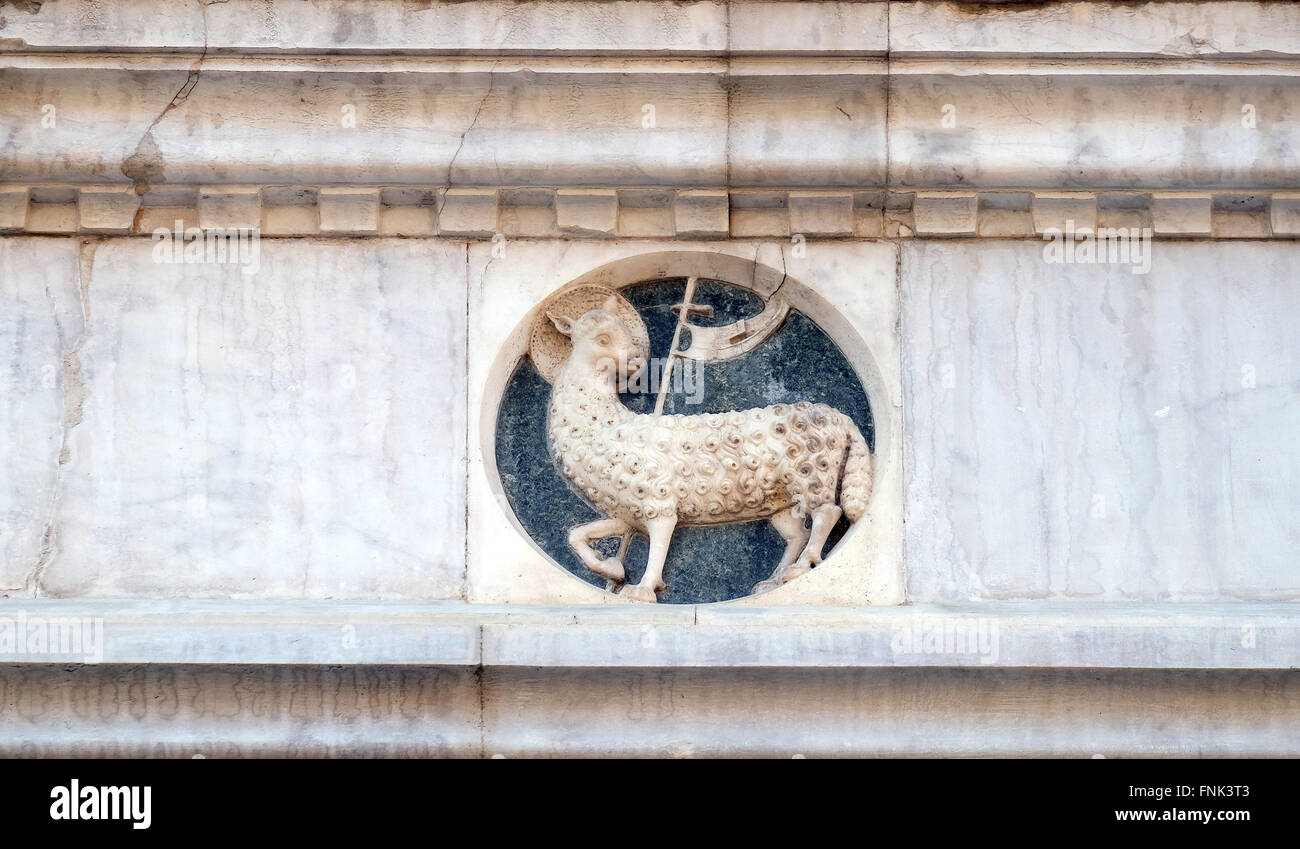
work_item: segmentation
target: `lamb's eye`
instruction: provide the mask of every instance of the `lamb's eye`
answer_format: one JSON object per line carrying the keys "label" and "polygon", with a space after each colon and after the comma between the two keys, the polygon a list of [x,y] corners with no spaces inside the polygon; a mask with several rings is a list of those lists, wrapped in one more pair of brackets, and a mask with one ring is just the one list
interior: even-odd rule
{"label": "lamb's eye", "polygon": [[611,340],[609,334],[600,334],[596,340],[598,345],[603,347],[609,345]]}

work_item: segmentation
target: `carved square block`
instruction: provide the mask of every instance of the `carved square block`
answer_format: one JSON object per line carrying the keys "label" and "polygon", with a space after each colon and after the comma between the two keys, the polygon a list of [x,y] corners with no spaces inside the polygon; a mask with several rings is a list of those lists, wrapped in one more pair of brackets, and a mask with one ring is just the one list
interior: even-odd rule
{"label": "carved square block", "polygon": [[1083,228],[1094,229],[1097,225],[1097,205],[1095,193],[1066,193],[1035,192],[1032,201],[1031,214],[1035,233],[1041,235],[1050,228],[1063,232],[1068,229],[1077,230]]}
{"label": "carved square block", "polygon": [[17,188],[9,188],[0,189],[0,230],[22,230],[26,225],[28,213],[28,191],[25,187]]}
{"label": "carved square block", "polygon": [[494,190],[465,189],[451,188],[444,193],[442,206],[438,211],[438,228],[441,235],[476,237],[490,237],[498,231],[498,193]]}
{"label": "carved square block", "polygon": [[[560,309],[582,313],[587,307],[565,306],[567,297],[596,298],[598,292],[612,291],[652,322],[673,314],[643,298],[677,296],[657,282],[691,277],[715,282],[709,297],[750,301],[748,327],[765,326],[782,341],[772,367],[790,370],[786,383],[825,391],[859,383],[870,404],[873,475],[868,508],[811,572],[753,596],[749,585],[716,592],[700,583],[673,594],[691,576],[671,570],[701,552],[717,559],[695,574],[695,581],[730,580],[731,569],[751,569],[765,578],[776,564],[739,548],[718,548],[710,535],[727,530],[698,526],[683,518],[674,538],[663,602],[671,597],[688,604],[724,598],[765,606],[895,604],[902,600],[900,427],[895,246],[887,243],[807,242],[798,245],[748,242],[692,243],[662,242],[471,244],[469,277],[482,283],[470,288],[468,597],[471,601],[552,604],[629,603],[627,596],[607,593],[598,579],[567,563],[570,523],[554,498],[569,499],[559,474],[540,440],[557,361],[536,361],[536,341]],[[725,397],[784,397],[779,376],[759,382],[742,371],[737,378],[705,377],[697,400],[673,390],[673,421],[691,422],[695,403],[709,403],[711,379],[731,380]],[[832,341],[850,372],[833,379],[803,346],[816,338]],[[764,333],[754,337],[753,347],[723,355],[736,364],[772,356],[763,346],[777,344]],[[697,344],[729,345],[745,333],[722,327],[711,337],[703,324],[690,332]],[[629,576],[643,567],[648,552],[634,540],[625,561]],[[667,352],[661,328],[651,333],[649,370]],[[773,299],[784,300],[788,310],[766,325]],[[645,406],[635,397],[626,400],[635,410]]]}
{"label": "carved square block", "polygon": [[77,203],[77,190],[73,187],[49,185],[32,187],[30,193],[30,202],[28,208],[26,226],[29,231],[34,233],[67,234],[78,232],[79,218]]}
{"label": "carved square block", "polygon": [[730,193],[730,235],[735,238],[787,237],[791,235],[789,206],[787,193],[782,191],[735,191]]}
{"label": "carved square block", "polygon": [[614,236],[618,220],[618,200],[616,190],[578,190],[562,189],[555,192],[556,223],[561,232],[593,236]]}
{"label": "carved square block", "polygon": [[689,190],[678,192],[673,207],[673,212],[676,234],[684,238],[716,238],[726,236],[729,228],[728,211],[729,200],[727,192],[722,190]]}
{"label": "carved square block", "polygon": [[380,189],[320,189],[321,233],[375,233],[380,227]]}
{"label": "carved square block", "polygon": [[1153,228],[1157,235],[1206,236],[1211,233],[1211,220],[1212,198],[1209,194],[1191,195],[1176,194],[1170,195],[1157,194],[1153,197],[1151,209]]}
{"label": "carved square block", "polygon": [[975,236],[978,205],[978,195],[974,193],[917,192],[913,208],[913,218],[917,236]]}
{"label": "carved square block", "polygon": [[78,196],[78,205],[81,229],[86,231],[112,233],[130,233],[135,214],[142,202],[132,187],[83,187]]}
{"label": "carved square block", "polygon": [[379,189],[330,188],[320,188],[318,200],[321,233],[376,233],[379,226]]}
{"label": "carved square block", "polygon": [[203,228],[244,229],[260,228],[262,216],[260,190],[256,187],[221,187],[207,186],[200,189],[198,196],[198,225]]}
{"label": "carved square block", "polygon": [[836,193],[793,191],[788,194],[789,227],[792,234],[802,234],[807,237],[830,237],[852,235],[854,228],[853,197],[851,193],[843,192]]}
{"label": "carved square block", "polygon": [[1283,236],[1300,236],[1300,192],[1278,192],[1273,194],[1270,205],[1270,226],[1273,234]]}

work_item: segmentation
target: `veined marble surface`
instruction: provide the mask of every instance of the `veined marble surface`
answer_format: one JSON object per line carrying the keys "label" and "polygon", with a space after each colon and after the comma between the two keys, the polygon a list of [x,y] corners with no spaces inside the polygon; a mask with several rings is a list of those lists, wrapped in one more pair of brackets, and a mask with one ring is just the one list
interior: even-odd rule
{"label": "veined marble surface", "polygon": [[84,323],[79,299],[77,245],[69,239],[0,239],[0,354],[5,364],[0,376],[0,593],[22,590],[29,576],[43,564],[47,528],[63,468],[58,461],[65,447],[65,416],[76,418],[76,396],[65,410],[65,368],[74,367],[76,360],[64,361],[83,333]]}
{"label": "veined marble surface", "polygon": [[61,596],[455,598],[462,592],[464,543],[465,251],[464,244],[399,242],[369,244],[261,242],[260,270],[246,276],[236,264],[155,264],[151,240],[109,240],[79,248],[73,241],[0,239],[1,349],[5,352],[4,457],[0,504],[5,520],[5,588]]}
{"label": "veined marble surface", "polygon": [[1127,265],[1045,263],[1042,243],[953,243],[920,241],[901,245],[907,561],[911,601],[1065,598],[1157,600],[1294,600],[1300,597],[1300,527],[1293,520],[1300,506],[1300,405],[1300,340],[1294,332],[1300,301],[1295,275],[1300,252],[1295,244],[1157,243],[1149,275],[1132,274]]}
{"label": "veined marble surface", "polygon": [[[259,273],[244,276],[237,265],[154,264],[149,240],[0,239],[0,347],[7,361],[0,417],[0,505],[3,590],[12,595],[424,599],[474,597],[465,574],[466,421],[466,341],[466,244],[433,240],[263,240]],[[1298,248],[1290,243],[1156,242],[1150,274],[1133,274],[1128,266],[1048,264],[1040,242],[918,241],[901,245],[905,523],[909,599],[916,603],[993,599],[1202,600],[1288,601],[1300,597],[1294,522],[1300,473],[1295,398],[1300,347],[1291,326],[1300,298],[1292,282]],[[532,257],[514,279],[524,303],[568,278],[543,264],[544,257],[590,256],[576,270],[656,246],[614,241],[605,246],[511,245],[510,256]],[[485,544],[513,540],[470,515]],[[809,251],[817,269],[842,248]],[[476,277],[492,266],[485,245]],[[483,363],[494,357],[500,341],[483,347]]]}

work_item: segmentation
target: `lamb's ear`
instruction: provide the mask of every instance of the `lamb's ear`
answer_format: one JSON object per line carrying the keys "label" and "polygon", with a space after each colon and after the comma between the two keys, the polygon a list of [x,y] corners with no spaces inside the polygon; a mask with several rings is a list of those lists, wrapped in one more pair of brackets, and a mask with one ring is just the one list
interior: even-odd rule
{"label": "lamb's ear", "polygon": [[618,309],[618,299],[616,295],[612,294],[603,302],[601,309],[608,312],[613,313],[617,315]]}
{"label": "lamb's ear", "polygon": [[574,321],[568,317],[561,314],[550,312],[546,312],[548,317],[559,331],[567,337],[571,336]]}

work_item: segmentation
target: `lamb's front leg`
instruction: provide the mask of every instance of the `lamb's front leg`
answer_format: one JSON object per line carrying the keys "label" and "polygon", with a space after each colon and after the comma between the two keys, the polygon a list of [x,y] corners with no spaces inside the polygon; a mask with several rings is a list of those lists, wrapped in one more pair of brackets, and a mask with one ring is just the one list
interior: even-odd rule
{"label": "lamb's front leg", "polygon": [[[626,554],[627,543],[633,530],[626,522],[616,518],[606,518],[572,528],[568,536],[568,542],[585,566],[595,573],[620,584],[625,578],[625,572],[621,558]],[[623,539],[618,556],[601,560],[590,544],[594,541],[620,535]]]}
{"label": "lamb's front leg", "polygon": [[677,520],[675,515],[646,520],[646,529],[649,539],[649,553],[646,570],[640,583],[633,585],[625,585],[618,594],[632,600],[651,603],[657,602],[657,592],[665,588],[662,578],[663,568],[671,539]]}

